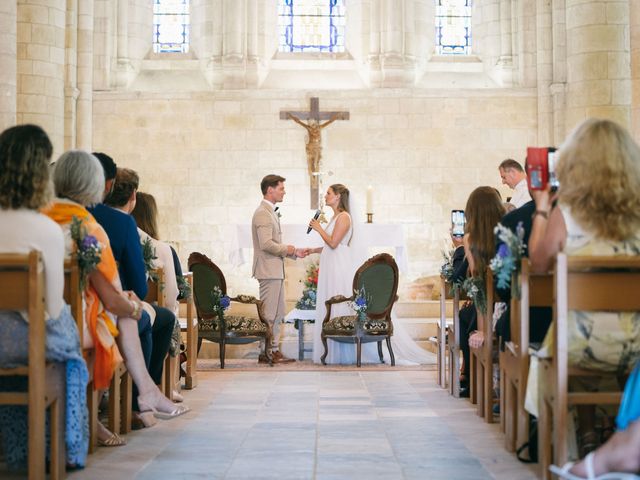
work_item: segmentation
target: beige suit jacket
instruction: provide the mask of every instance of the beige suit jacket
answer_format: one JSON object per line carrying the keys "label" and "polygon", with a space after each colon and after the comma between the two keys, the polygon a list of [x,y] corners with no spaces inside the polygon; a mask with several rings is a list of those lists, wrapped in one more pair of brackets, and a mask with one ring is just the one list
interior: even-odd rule
{"label": "beige suit jacket", "polygon": [[254,213],[252,220],[253,262],[253,266],[252,273],[253,277],[259,280],[274,279],[284,279],[284,259],[287,255],[287,245],[281,243],[281,230],[278,216],[273,210],[269,203],[262,201]]}

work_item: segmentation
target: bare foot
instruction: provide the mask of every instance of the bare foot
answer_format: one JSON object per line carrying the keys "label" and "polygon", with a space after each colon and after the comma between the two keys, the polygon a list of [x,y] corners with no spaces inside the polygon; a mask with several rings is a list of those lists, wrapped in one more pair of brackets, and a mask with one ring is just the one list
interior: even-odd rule
{"label": "bare foot", "polygon": [[[610,472],[624,472],[635,473],[640,471],[640,420],[636,420],[624,431],[614,433],[612,437],[603,445],[595,451],[593,463],[594,467],[594,474],[597,476]],[[584,460],[576,464],[569,472],[585,478],[589,477]]]}

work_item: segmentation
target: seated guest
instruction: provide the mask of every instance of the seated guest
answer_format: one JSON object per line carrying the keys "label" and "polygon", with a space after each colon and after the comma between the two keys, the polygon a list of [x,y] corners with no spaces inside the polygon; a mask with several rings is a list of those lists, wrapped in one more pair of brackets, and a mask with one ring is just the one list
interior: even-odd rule
{"label": "seated guest", "polygon": [[[108,235],[118,267],[123,289],[133,291],[140,298],[144,299],[147,294],[147,280],[140,239],[135,222],[129,214],[103,203],[92,206],[89,210]],[[161,384],[164,361],[168,351],[176,318],[168,309],[153,305],[154,320],[149,329],[139,323],[139,334],[146,365],[153,380],[157,385]],[[117,168],[111,157],[99,152],[96,156],[102,165],[105,176],[104,196],[106,194],[105,202],[117,203],[120,207],[128,202],[137,190],[138,183],[137,174],[133,182],[121,178],[120,184],[116,182]],[[134,410],[138,410],[136,392],[134,391]]]}
{"label": "seated guest", "polygon": [[166,243],[159,240],[157,221],[157,206],[153,196],[143,192],[137,192],[132,207],[130,202],[124,209],[133,217],[138,227],[138,232],[142,242],[149,241],[155,250],[154,268],[163,268],[165,276],[163,292],[166,307],[177,315],[178,305],[178,288],[172,253],[170,246]]}
{"label": "seated guest", "polygon": [[[552,208],[552,194],[549,189],[533,192],[536,207],[529,244],[529,251],[533,272],[545,272],[550,270],[558,253],[563,252],[569,255],[592,256],[640,255],[640,149],[626,130],[610,120],[588,119],[576,128],[559,150],[556,172],[560,185],[557,196],[557,206]],[[628,371],[640,358],[640,312],[584,312],[570,311],[568,318],[568,353],[570,366],[614,373]],[[583,424],[581,431],[582,455],[596,447],[593,429],[593,407],[578,407],[578,415]],[[537,404],[537,376],[531,375],[527,406],[534,411]],[[540,355],[549,355],[552,350],[552,334],[545,337]]]}
{"label": "seated guest", "polygon": [[[56,163],[54,174],[54,184],[58,197],[47,213],[59,223],[68,228],[74,217],[80,220],[89,233],[97,238],[102,249],[100,261],[97,268],[89,274],[90,282],[85,293],[87,301],[87,323],[91,332],[100,320],[106,323],[116,323],[119,333],[117,340],[127,367],[137,388],[138,394],[137,401],[141,410],[140,418],[146,426],[153,424],[152,416],[165,419],[175,417],[189,410],[185,407],[177,407],[162,394],[150,376],[147,370],[138,335],[138,322],[149,322],[149,316],[143,312],[143,303],[134,292],[123,292],[109,238],[101,226],[86,209],[87,205],[100,201],[103,191],[104,179],[102,166],[95,157],[85,151],[70,151],[63,154]],[[96,332],[92,337],[100,336],[101,332]]]}
{"label": "seated guest", "polygon": [[[63,299],[64,275],[64,238],[60,226],[38,211],[49,201],[51,191],[48,164],[54,149],[47,135],[40,127],[33,125],[20,125],[6,130],[0,134],[0,240],[0,252],[25,254],[34,249],[41,252],[45,276],[46,357],[48,361],[66,363],[66,414],[65,437],[67,466],[84,467],[88,448],[88,418],[86,404],[86,388],[88,381],[88,372],[82,354],[76,323]],[[5,459],[10,469],[22,469],[27,467],[28,421],[26,406],[0,406],[0,431]],[[0,368],[9,368],[28,364],[28,320],[26,312],[0,311]],[[0,390],[17,388],[16,380],[9,377],[1,377]],[[20,379],[23,390],[27,392],[27,382]]]}
{"label": "seated guest", "polygon": [[585,459],[577,463],[569,462],[561,468],[553,465],[549,469],[560,478],[571,480],[586,480],[598,478],[637,480],[640,476],[631,475],[640,473],[640,401],[640,362],[636,367],[626,383],[622,401],[616,422],[618,430],[608,439],[606,443],[595,451],[588,454]]}
{"label": "seated guest", "polygon": [[[166,243],[159,240],[157,221],[157,207],[155,199],[152,195],[138,191],[134,205],[130,213],[138,226],[138,232],[142,242],[149,241],[153,247],[156,257],[153,261],[153,268],[162,268],[164,272],[164,280],[162,292],[165,306],[175,314],[175,322],[169,350],[169,354],[174,358],[180,354],[181,332],[178,316],[179,303],[178,298],[179,294],[177,274],[174,265],[174,257],[171,247]],[[172,399],[181,401],[182,397],[178,392],[174,390]],[[182,276],[182,270],[179,275]]]}
{"label": "seated guest", "polygon": [[[494,229],[504,214],[504,208],[499,195],[493,187],[478,187],[469,196],[465,209],[466,225],[463,239],[465,251],[465,256],[468,262],[470,275],[484,280],[485,270],[495,253]],[[486,317],[485,312],[477,310],[477,330],[469,336],[469,347],[478,348],[484,343],[484,322],[493,320]]]}

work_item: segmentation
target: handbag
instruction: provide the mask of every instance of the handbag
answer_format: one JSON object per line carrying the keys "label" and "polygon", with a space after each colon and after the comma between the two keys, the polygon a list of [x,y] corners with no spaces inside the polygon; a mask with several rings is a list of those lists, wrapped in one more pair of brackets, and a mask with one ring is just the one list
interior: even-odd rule
{"label": "handbag", "polygon": [[640,419],[640,362],[638,362],[627,380],[623,393],[622,399],[616,420],[616,423],[618,430],[623,430],[627,428],[629,424],[639,419]]}

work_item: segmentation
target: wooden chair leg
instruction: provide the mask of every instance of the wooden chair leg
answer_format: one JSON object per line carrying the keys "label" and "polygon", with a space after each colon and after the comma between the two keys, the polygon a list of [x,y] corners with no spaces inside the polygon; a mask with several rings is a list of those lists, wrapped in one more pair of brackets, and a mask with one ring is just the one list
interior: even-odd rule
{"label": "wooden chair leg", "polygon": [[483,382],[484,386],[483,391],[484,400],[483,405],[484,406],[483,417],[487,423],[493,423],[493,364],[491,360],[491,353],[489,353],[489,357],[484,359],[484,366],[483,370],[484,378]]}
{"label": "wooden chair leg", "polygon": [[89,419],[89,453],[94,453],[97,448],[97,434],[98,412],[98,393],[94,388],[93,382],[89,382],[87,386],[87,403]]}
{"label": "wooden chair leg", "polygon": [[357,367],[360,368],[361,366],[361,340],[358,336],[356,339],[357,351]]}
{"label": "wooden chair leg", "polygon": [[120,391],[121,395],[120,410],[120,425],[121,433],[125,434],[131,432],[132,428],[132,393],[133,383],[132,378],[128,371],[125,370],[120,377]]}
{"label": "wooden chair leg", "polygon": [[186,353],[187,357],[186,367],[185,386],[186,389],[192,389],[196,387],[198,382],[197,377],[197,360],[199,349],[200,351],[201,340],[198,335],[197,321],[194,320],[191,311],[193,301],[189,300],[187,306]]}
{"label": "wooden chair leg", "polygon": [[499,390],[500,420],[500,431],[506,434],[506,399],[507,379],[506,370],[503,366],[503,362],[499,362]]}
{"label": "wooden chair leg", "polygon": [[524,408],[526,389],[526,380],[521,377],[518,381],[517,388],[516,420],[516,432],[515,445],[516,449],[523,445],[529,441],[529,413]]}
{"label": "wooden chair leg", "polygon": [[395,366],[395,358],[392,347],[391,342],[391,337],[387,335],[386,340],[387,346],[389,351],[391,362],[391,366]]}
{"label": "wooden chair leg", "polygon": [[471,350],[469,357],[469,373],[470,377],[469,380],[469,384],[470,400],[472,404],[477,404],[478,400],[478,394],[477,396],[478,386],[478,379],[476,375],[476,366],[477,360],[474,352]]}
{"label": "wooden chair leg", "polygon": [[538,455],[540,470],[540,477],[544,480],[551,480],[551,475],[549,471],[549,467],[552,462],[552,414],[550,406],[544,398],[540,402],[540,409],[538,421]]}
{"label": "wooden chair leg", "polygon": [[381,363],[384,363],[384,360],[382,346],[382,340],[377,342],[378,351],[379,357]]}
{"label": "wooden chair leg", "polygon": [[504,387],[501,391],[501,415],[504,419],[505,449],[510,452],[515,451],[516,436],[517,428],[516,420],[517,398],[517,391],[510,378],[506,378],[503,383]]}
{"label": "wooden chair leg", "polygon": [[485,378],[482,360],[477,356],[475,361],[476,367],[475,371],[476,383],[476,398],[477,402],[476,407],[476,412],[478,416],[483,417],[484,411],[485,394],[484,396],[485,387],[484,384]]}
{"label": "wooden chair leg", "polygon": [[120,420],[121,414],[121,378],[120,380],[122,364],[120,365],[112,377],[109,390],[109,410],[108,427],[111,432],[118,434],[122,433],[121,430]]}
{"label": "wooden chair leg", "polygon": [[328,348],[327,339],[324,335],[322,336],[321,337],[322,343],[324,348],[324,352],[322,356],[321,357],[321,361],[323,365],[326,365],[326,359],[328,352]]}
{"label": "wooden chair leg", "polygon": [[225,363],[225,342],[224,338],[222,338],[219,345],[220,363],[221,367],[219,368],[224,369]]}

